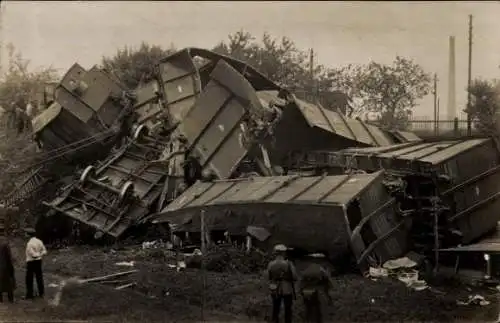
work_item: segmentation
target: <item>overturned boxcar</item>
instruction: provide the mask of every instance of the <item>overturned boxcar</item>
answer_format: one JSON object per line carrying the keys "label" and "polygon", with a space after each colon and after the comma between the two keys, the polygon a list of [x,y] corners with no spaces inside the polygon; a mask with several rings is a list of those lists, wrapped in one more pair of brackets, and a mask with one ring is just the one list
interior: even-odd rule
{"label": "overturned boxcar", "polygon": [[[163,107],[170,123],[173,124],[182,121],[185,115],[194,104],[204,88],[211,80],[210,76],[218,63],[222,60],[228,64],[252,84],[253,88],[257,90],[278,90],[279,86],[245,63],[236,59],[207,50],[198,48],[185,48],[161,60],[158,66],[158,85],[155,85],[159,90]],[[231,84],[231,79],[227,79],[228,83]]]}
{"label": "overturned boxcar", "polygon": [[422,245],[432,246],[432,228],[435,222],[428,215],[438,215],[439,234],[441,247],[470,243],[496,228],[500,215],[496,210],[500,207],[500,156],[497,139],[493,138],[472,139],[425,143],[409,143],[387,147],[345,150],[337,155],[336,162],[346,169],[359,169],[371,172],[383,169],[404,180],[405,184],[403,197],[407,206],[415,209],[420,215],[414,227],[414,231],[426,232],[431,241],[427,240],[419,233]]}
{"label": "overturned boxcar", "polygon": [[[178,183],[172,183],[168,176],[167,163],[155,163],[160,157],[168,143],[157,138],[152,138],[139,130],[144,128],[137,127],[133,129],[133,136],[120,148],[116,149],[103,161],[94,166],[89,166],[81,173],[80,178],[63,190],[59,196],[50,202],[43,202],[46,206],[77,221],[85,224],[97,230],[97,238],[106,235],[117,238],[123,234],[128,228],[138,224],[154,207],[164,189],[175,190]],[[173,185],[165,186],[166,181]]]}
{"label": "overturned boxcar", "polygon": [[33,120],[34,137],[44,151],[56,152],[64,156],[68,159],[72,159],[78,151],[83,156],[91,151],[95,153],[104,150],[104,147],[109,147],[111,140],[121,131],[121,123],[128,114],[128,106],[132,99],[127,96],[124,88],[107,74],[96,67],[87,71],[78,64],[74,64],[65,75],[55,90],[55,102]]}
{"label": "overturned boxcar", "polygon": [[295,176],[255,177],[244,179],[209,182],[199,182],[191,187],[169,205],[160,213],[152,218],[155,223],[167,222],[174,226],[176,232],[200,232],[200,211],[205,212],[205,221],[208,231],[227,231],[233,235],[245,235],[249,226],[261,228],[269,232],[269,236],[264,242],[269,245],[284,243],[293,248],[309,252],[324,252],[333,257],[346,254],[351,248],[362,269],[369,263],[375,263],[401,256],[407,251],[407,231],[406,220],[397,212],[396,201],[390,195],[383,184],[384,176],[383,171],[372,174],[356,174],[336,176],[305,177]]}

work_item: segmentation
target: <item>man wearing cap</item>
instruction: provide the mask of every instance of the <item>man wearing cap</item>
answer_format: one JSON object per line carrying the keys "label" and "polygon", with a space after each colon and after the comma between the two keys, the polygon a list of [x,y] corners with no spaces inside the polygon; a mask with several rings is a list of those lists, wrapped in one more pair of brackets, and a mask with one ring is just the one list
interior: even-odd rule
{"label": "man wearing cap", "polygon": [[42,260],[43,256],[47,253],[46,249],[42,241],[36,237],[36,233],[34,229],[29,228],[25,231],[30,238],[27,244],[26,249],[26,261],[27,265],[26,276],[26,299],[33,299],[33,276],[35,276],[37,284],[38,291],[38,295],[43,298],[44,294],[44,285],[42,269]]}
{"label": "man wearing cap", "polygon": [[276,258],[270,262],[267,269],[268,275],[270,293],[271,293],[273,309],[272,314],[272,321],[278,323],[279,321],[279,316],[282,301],[284,305],[285,323],[291,323],[292,319],[292,305],[295,294],[294,284],[297,280],[297,274],[294,266],[290,261],[285,258],[287,247],[282,244],[274,246],[274,251],[276,255]]}
{"label": "man wearing cap", "polygon": [[332,281],[329,274],[326,269],[316,262],[312,262],[301,275],[300,287],[300,291],[303,298],[305,310],[306,322],[314,322],[319,323],[323,322],[322,313],[322,305],[320,293],[322,292],[331,304],[331,297],[329,292],[333,285]]}
{"label": "man wearing cap", "polygon": [[3,237],[0,236],[0,302],[3,302],[3,293],[7,293],[8,301],[12,304],[14,301],[14,291],[16,287],[15,274],[11,250],[7,240]]}

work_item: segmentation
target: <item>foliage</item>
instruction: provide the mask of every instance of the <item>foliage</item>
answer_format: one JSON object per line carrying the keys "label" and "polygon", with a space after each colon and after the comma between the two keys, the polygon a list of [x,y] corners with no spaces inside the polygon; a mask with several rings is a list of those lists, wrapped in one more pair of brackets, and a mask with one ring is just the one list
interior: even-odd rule
{"label": "foliage", "polygon": [[471,96],[471,103],[470,108],[466,109],[466,112],[470,113],[471,118],[475,126],[480,132],[488,134],[494,134],[498,133],[498,118],[497,114],[500,110],[500,83],[496,81],[478,80],[474,80],[468,90],[468,92]]}
{"label": "foliage", "polygon": [[315,65],[313,70],[311,71],[310,53],[298,49],[293,41],[286,37],[280,39],[272,38],[269,34],[265,33],[262,38],[261,42],[257,42],[255,37],[248,32],[240,31],[228,36],[228,41],[219,43],[213,50],[218,53],[231,56],[235,58],[246,62],[253,67],[281,86],[286,87],[295,92],[298,97],[310,100],[318,99],[325,107],[329,108],[345,110],[349,100],[343,93],[336,90],[326,68],[321,65]]}
{"label": "foliage", "polygon": [[11,110],[16,106],[25,109],[27,103],[34,100],[37,94],[40,90],[47,83],[55,82],[58,78],[57,74],[55,69],[51,67],[38,69],[33,71],[29,67],[30,61],[23,58],[21,53],[17,52],[15,48],[12,44],[7,44],[8,56],[8,68],[2,76],[0,87],[0,105],[6,110]]}
{"label": "foliage", "polygon": [[354,106],[353,113],[375,113],[384,127],[390,127],[405,128],[414,108],[419,100],[429,93],[431,80],[430,75],[423,70],[421,66],[409,59],[397,56],[392,65],[386,65],[374,62],[364,65],[353,65],[330,71],[330,79],[353,100]]}
{"label": "foliage", "polygon": [[125,47],[121,49],[118,49],[115,55],[111,57],[103,57],[102,60],[101,67],[109,72],[123,82],[124,85],[131,89],[135,89],[139,84],[147,82],[151,80],[154,74],[154,69],[159,60],[173,53],[176,50],[172,47],[166,50],[156,45],[150,45],[144,42],[142,42],[139,48]]}

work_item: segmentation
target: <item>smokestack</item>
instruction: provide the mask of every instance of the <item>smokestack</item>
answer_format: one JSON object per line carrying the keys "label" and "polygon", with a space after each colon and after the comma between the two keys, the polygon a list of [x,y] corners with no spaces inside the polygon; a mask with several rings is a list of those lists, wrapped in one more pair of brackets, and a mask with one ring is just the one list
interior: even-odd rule
{"label": "smokestack", "polygon": [[447,112],[449,120],[453,120],[456,116],[456,87],[455,83],[456,79],[455,66],[455,37],[450,35],[449,40],[449,68],[448,91],[448,101]]}

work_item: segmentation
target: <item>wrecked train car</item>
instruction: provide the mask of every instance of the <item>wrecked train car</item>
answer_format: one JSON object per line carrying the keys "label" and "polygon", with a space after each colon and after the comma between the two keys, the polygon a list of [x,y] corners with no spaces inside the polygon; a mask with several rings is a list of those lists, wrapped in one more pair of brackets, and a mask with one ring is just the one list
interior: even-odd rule
{"label": "wrecked train car", "polygon": [[[371,172],[385,169],[394,176],[404,180],[404,199],[409,208],[414,208],[419,215],[413,229],[416,233],[415,244],[423,246],[434,246],[433,235],[434,216],[438,217],[438,227],[440,238],[440,246],[444,247],[470,243],[496,228],[500,215],[496,210],[500,207],[500,186],[500,152],[495,138],[472,139],[426,143],[408,143],[389,147],[346,150],[340,153],[341,157],[337,161],[347,169],[359,169]],[[419,230],[428,234],[418,234]]]}
{"label": "wrecked train car", "polygon": [[262,242],[270,246],[281,242],[290,247],[308,252],[324,252],[333,257],[343,255],[351,249],[361,267],[404,255],[407,250],[406,240],[407,236],[405,220],[397,211],[395,199],[390,196],[383,183],[384,175],[382,171],[373,174],[309,177],[293,176],[259,177],[225,181],[199,182],[191,187],[169,205],[159,214],[152,218],[155,223],[167,222],[174,226],[176,232],[200,232],[200,213],[204,212],[207,231],[227,231],[232,235],[246,236],[249,225],[267,231],[269,235]]}
{"label": "wrecked train car", "polygon": [[[58,151],[72,148],[73,152],[80,150],[97,152],[102,150],[104,145],[110,144],[108,140],[119,133],[121,124],[128,113],[131,98],[127,96],[124,88],[108,75],[96,67],[86,71],[79,64],[74,64],[65,75],[55,90],[55,100],[50,107],[44,111],[33,120],[34,137],[44,151]],[[69,154],[68,158],[72,158],[74,154]]]}
{"label": "wrecked train car", "polygon": [[[136,108],[147,106],[149,115],[160,115],[169,122],[170,126],[172,126],[183,120],[184,116],[195,103],[198,97],[210,80],[210,76],[218,63],[222,60],[238,71],[242,76],[250,82],[255,89],[260,90],[278,90],[280,87],[268,79],[249,65],[236,59],[207,50],[198,48],[185,48],[161,60],[158,65],[157,75],[156,79],[145,85],[140,89],[138,94],[141,98],[137,101]],[[150,103],[156,100],[160,100],[158,106]]]}
{"label": "wrecked train car", "polygon": [[258,96],[264,106],[280,108],[281,115],[272,130],[273,138],[266,147],[270,154],[273,164],[279,165],[288,169],[296,169],[299,162],[307,152],[320,150],[335,151],[352,147],[373,147],[388,146],[402,142],[419,141],[421,140],[412,134],[404,132],[397,137],[375,126],[367,124],[361,120],[347,118],[340,113],[326,109],[319,105],[310,103],[297,99],[293,94],[279,95],[277,91],[258,91]]}
{"label": "wrecked train car", "polygon": [[176,130],[181,135],[185,137],[188,143],[187,149],[190,155],[196,156],[203,170],[213,173],[217,178],[224,179],[232,177],[241,161],[246,158],[256,162],[259,174],[272,175],[273,171],[270,164],[263,161],[261,157],[267,153],[261,145],[262,155],[250,156],[249,152],[266,136],[265,132],[270,130],[271,122],[264,124],[263,120],[255,116],[263,114],[265,110],[262,106],[251,84],[244,78],[237,71],[224,61],[219,61],[210,75],[210,80],[194,105],[186,114]]}
{"label": "wrecked train car", "polygon": [[[97,230],[97,238],[106,235],[116,238],[120,237],[128,228],[137,224],[149,213],[165,188],[168,173],[165,164],[156,162],[168,144],[167,140],[163,142],[156,138],[152,138],[140,131],[144,128],[135,128],[133,138],[127,138],[127,143],[110,154],[107,159],[95,166],[88,166],[81,174],[79,179],[63,190],[61,194],[51,202],[43,202],[46,206],[77,221],[85,224]],[[175,189],[175,186],[169,186],[168,189]]]}

